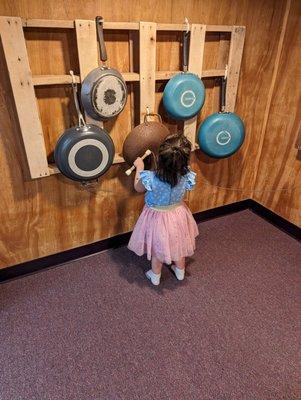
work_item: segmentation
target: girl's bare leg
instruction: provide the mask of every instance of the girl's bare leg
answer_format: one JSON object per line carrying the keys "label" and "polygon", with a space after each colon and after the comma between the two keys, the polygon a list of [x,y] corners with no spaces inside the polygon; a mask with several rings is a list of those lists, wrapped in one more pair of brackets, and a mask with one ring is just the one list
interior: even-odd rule
{"label": "girl's bare leg", "polygon": [[185,269],[185,257],[181,258],[180,260],[176,261],[174,261],[175,265],[180,269]]}
{"label": "girl's bare leg", "polygon": [[161,274],[162,267],[163,263],[158,260],[155,256],[153,256],[151,261],[152,271],[156,274]]}
{"label": "girl's bare leg", "polygon": [[181,281],[182,280],[184,279],[185,273],[185,259],[184,257],[176,261],[174,261],[174,264],[176,265],[172,265],[171,268],[173,271],[177,279]]}
{"label": "girl's bare leg", "polygon": [[153,256],[151,262],[152,269],[146,272],[146,274],[147,278],[151,281],[153,285],[159,285],[161,276],[161,272],[163,263],[158,260],[155,256]]}

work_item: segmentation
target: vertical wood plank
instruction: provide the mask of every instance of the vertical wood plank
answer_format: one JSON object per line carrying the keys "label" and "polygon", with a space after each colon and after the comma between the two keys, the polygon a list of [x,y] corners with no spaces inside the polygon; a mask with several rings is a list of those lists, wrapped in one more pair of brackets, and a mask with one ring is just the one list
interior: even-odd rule
{"label": "vertical wood plank", "polygon": [[[134,72],[134,36],[133,31],[129,31],[129,72]],[[130,83],[129,85],[130,89],[129,102],[130,100],[130,109],[131,125],[131,129],[133,129],[135,125],[135,114],[134,93],[134,83]]]}
{"label": "vertical wood plank", "polygon": [[[203,64],[204,47],[205,41],[206,25],[196,24],[192,24],[191,27],[189,54],[188,71],[198,75],[201,79],[202,74]],[[184,122],[184,132],[185,136],[189,139],[192,144],[192,150],[194,150],[196,145],[196,136],[197,116]]]}
{"label": "vertical wood plank", "polygon": [[154,112],[155,104],[155,80],[156,58],[156,23],[144,22],[140,22],[139,39],[140,40],[139,47],[140,73],[140,120],[142,123],[148,106],[150,113]]}
{"label": "vertical wood plank", "polygon": [[227,82],[226,95],[226,112],[234,112],[236,100],[240,69],[241,63],[244,44],[245,34],[245,27],[239,26],[234,26],[231,35],[230,49],[229,53],[228,66]]}
{"label": "vertical wood plank", "polygon": [[31,178],[38,178],[49,175],[47,156],[39,113],[27,53],[21,18],[13,17],[0,17],[0,33],[8,71],[18,117],[28,163]]}
{"label": "vertical wood plank", "polygon": [[[98,59],[98,47],[95,21],[89,20],[83,20],[75,19],[75,25],[77,42],[78,56],[79,60],[80,72],[81,81],[85,80],[84,79],[89,73],[91,71],[99,66]],[[103,127],[103,122],[101,121],[95,120],[86,113],[85,114],[85,118],[87,123],[91,123],[101,127]]]}

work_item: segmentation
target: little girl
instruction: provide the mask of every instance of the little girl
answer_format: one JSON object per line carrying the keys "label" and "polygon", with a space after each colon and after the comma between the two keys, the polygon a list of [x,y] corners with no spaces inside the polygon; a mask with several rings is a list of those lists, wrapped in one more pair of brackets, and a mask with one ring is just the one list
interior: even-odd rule
{"label": "little girl", "polygon": [[151,269],[145,273],[153,285],[159,285],[163,263],[170,264],[175,263],[171,267],[178,280],[183,280],[185,273],[185,257],[193,255],[195,248],[195,238],[198,234],[198,228],[190,210],[182,200],[186,191],[194,188],[196,174],[189,170],[188,164],[191,151],[191,144],[183,134],[173,134],[168,136],[159,148],[157,166],[154,171],[144,170],[143,160],[139,157],[135,162],[136,172],[134,186],[137,192],[145,192],[145,206],[137,222],[127,247],[141,257],[144,253],[151,262]]}

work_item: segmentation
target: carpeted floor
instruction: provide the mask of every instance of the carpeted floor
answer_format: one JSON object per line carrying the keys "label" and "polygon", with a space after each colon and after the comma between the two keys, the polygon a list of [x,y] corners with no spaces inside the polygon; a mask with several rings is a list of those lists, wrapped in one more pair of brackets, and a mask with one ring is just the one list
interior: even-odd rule
{"label": "carpeted floor", "polygon": [[179,284],[166,266],[160,288],[152,287],[143,275],[149,264],[124,248],[112,250],[5,284],[0,286],[0,400],[7,400],[202,400],[296,400],[301,398],[300,375],[297,364],[300,359],[300,284],[301,244],[248,210],[202,223],[201,222],[197,253],[189,260],[187,279]]}

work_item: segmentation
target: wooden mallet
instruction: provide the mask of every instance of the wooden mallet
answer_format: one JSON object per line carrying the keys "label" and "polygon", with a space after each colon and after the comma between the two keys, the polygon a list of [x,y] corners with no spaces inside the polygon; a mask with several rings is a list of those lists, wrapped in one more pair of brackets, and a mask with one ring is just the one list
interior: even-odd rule
{"label": "wooden mallet", "polygon": [[[128,175],[128,176],[134,171],[135,167],[134,164],[132,167],[125,171],[126,175]],[[142,160],[144,159],[151,154],[151,150],[147,149],[149,150],[146,150],[146,151],[141,158]]]}

